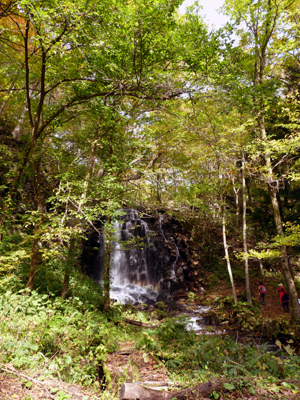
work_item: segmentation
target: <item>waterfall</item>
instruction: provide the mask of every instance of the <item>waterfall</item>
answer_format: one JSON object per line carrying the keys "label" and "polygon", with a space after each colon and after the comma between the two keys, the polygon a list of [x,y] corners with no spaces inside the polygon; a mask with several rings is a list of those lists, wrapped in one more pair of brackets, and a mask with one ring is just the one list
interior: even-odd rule
{"label": "waterfall", "polygon": [[159,215],[159,225],[160,231],[164,239],[165,243],[166,243],[168,242],[164,234],[162,227],[163,216],[161,215]]}
{"label": "waterfall", "polygon": [[[118,217],[112,221],[113,231],[110,276],[111,298],[124,303],[141,303],[154,304],[158,299],[165,300],[176,290],[181,286],[185,279],[183,266],[187,262],[183,260],[182,242],[176,240],[177,223],[170,223],[171,218],[160,215],[148,215],[144,218],[138,210],[130,209],[119,210]],[[81,260],[83,266],[88,275],[92,276],[98,284],[103,285],[103,273],[105,262],[105,246],[106,240],[104,220],[99,220],[94,222],[97,226],[97,231],[91,230],[84,244]],[[99,236],[98,231],[104,232]]]}
{"label": "waterfall", "polygon": [[[175,267],[177,263],[179,256],[180,253],[179,252],[178,246],[177,246],[174,238],[172,236],[171,239],[174,245],[176,254],[176,258],[174,262],[170,271],[170,279],[176,281]],[[167,240],[162,227],[163,216],[161,215],[159,215],[159,228],[162,235],[166,244],[170,242]]]}
{"label": "waterfall", "polygon": [[177,263],[179,256],[179,250],[174,238],[172,238],[174,243],[176,254],[176,258],[173,264],[172,265],[172,270],[171,268],[172,275],[172,279],[176,280],[175,267]]}
{"label": "waterfall", "polygon": [[152,303],[156,301],[159,290],[159,281],[152,261],[155,256],[155,247],[152,238],[154,234],[149,228],[147,223],[141,219],[138,211],[131,209],[126,209],[118,221],[114,222],[115,239],[113,245],[113,249],[111,257],[111,298],[122,303]]}

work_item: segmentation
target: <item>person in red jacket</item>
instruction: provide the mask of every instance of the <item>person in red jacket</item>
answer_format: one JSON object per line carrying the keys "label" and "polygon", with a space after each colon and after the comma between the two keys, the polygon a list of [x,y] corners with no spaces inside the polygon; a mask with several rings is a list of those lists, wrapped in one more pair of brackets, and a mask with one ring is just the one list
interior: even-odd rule
{"label": "person in red jacket", "polygon": [[264,305],[265,305],[265,300],[264,296],[265,298],[266,289],[264,285],[263,286],[263,282],[260,281],[259,284],[258,288],[260,296],[261,304]]}
{"label": "person in red jacket", "polygon": [[280,300],[282,304],[284,311],[285,312],[289,312],[289,296],[287,292],[285,290],[282,283],[280,283],[279,286],[280,287],[276,290],[279,292]]}

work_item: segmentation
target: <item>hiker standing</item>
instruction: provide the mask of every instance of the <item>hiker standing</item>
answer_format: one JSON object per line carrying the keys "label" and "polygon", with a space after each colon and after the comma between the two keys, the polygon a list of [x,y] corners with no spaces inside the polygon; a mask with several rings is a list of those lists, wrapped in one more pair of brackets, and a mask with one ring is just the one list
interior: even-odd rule
{"label": "hiker standing", "polygon": [[289,296],[287,292],[285,290],[282,283],[281,282],[278,286],[280,287],[276,290],[279,292],[280,300],[282,304],[284,311],[285,312],[289,313]]}
{"label": "hiker standing", "polygon": [[264,285],[263,286],[263,282],[260,281],[259,284],[258,288],[260,296],[261,304],[264,305],[265,305],[265,301],[264,296],[265,298],[266,289]]}

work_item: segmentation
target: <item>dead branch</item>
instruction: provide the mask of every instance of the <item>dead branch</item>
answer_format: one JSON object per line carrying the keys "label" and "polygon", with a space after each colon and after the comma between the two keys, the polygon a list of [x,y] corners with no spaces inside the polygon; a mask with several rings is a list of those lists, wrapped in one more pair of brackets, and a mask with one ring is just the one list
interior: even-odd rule
{"label": "dead branch", "polygon": [[47,394],[51,399],[55,399],[55,395],[54,397],[48,390],[44,384],[43,384],[39,381],[19,372],[18,372],[11,368],[6,366],[4,368],[3,364],[0,364],[0,369],[8,373],[13,374],[26,379],[33,382],[38,386],[42,388],[43,390],[47,392]]}
{"label": "dead branch", "polygon": [[152,328],[157,328],[157,326],[149,324],[143,323],[139,321],[132,320],[125,318],[123,318],[123,321],[130,324],[139,326],[143,327]]}

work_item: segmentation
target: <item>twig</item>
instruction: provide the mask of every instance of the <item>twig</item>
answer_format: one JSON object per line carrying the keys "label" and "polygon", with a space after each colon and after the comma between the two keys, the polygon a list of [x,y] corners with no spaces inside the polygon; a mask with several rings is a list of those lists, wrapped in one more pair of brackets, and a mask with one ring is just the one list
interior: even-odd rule
{"label": "twig", "polygon": [[157,328],[157,326],[149,324],[143,323],[139,321],[132,320],[125,318],[123,318],[123,321],[130,324],[139,326],[143,327],[152,328]]}
{"label": "twig", "polygon": [[7,367],[3,367],[3,364],[0,364],[0,369],[8,373],[14,374],[18,376],[22,377],[28,380],[33,382],[47,392],[47,395],[50,396],[51,399],[55,399],[55,398],[41,382],[34,379],[21,373],[17,372],[14,370],[6,366]]}
{"label": "twig", "polygon": [[258,345],[260,345],[263,333],[264,326],[264,322],[263,322],[261,334],[260,339]]}

